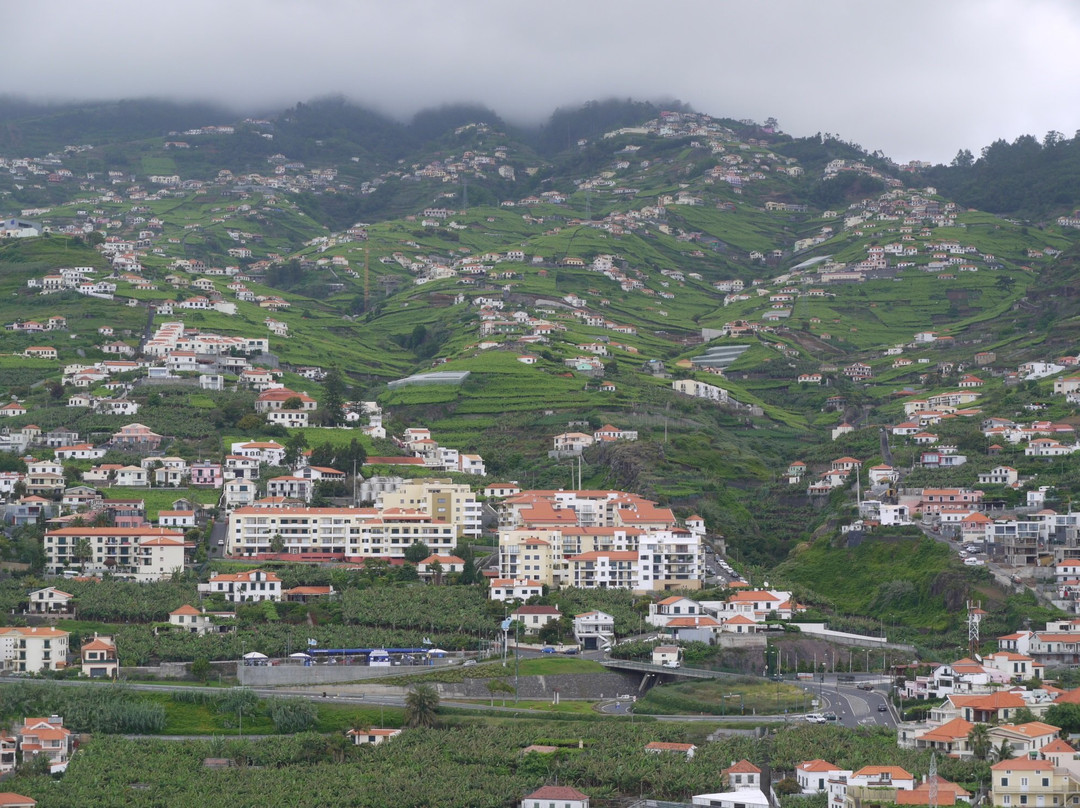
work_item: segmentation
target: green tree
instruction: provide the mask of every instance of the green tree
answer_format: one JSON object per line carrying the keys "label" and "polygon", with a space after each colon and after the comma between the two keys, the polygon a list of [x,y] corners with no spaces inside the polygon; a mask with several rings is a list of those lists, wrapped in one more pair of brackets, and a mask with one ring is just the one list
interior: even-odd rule
{"label": "green tree", "polygon": [[291,466],[295,465],[308,445],[306,438],[302,432],[298,432],[291,435],[286,442],[284,460],[287,465]]}
{"label": "green tree", "polygon": [[285,552],[285,543],[284,539],[280,533],[275,533],[271,539],[270,544],[270,552],[279,554]]}
{"label": "green tree", "polygon": [[344,404],[346,393],[346,386],[339,367],[333,366],[328,371],[323,383],[324,393],[322,405],[324,413],[325,424],[336,426],[344,423]]}
{"label": "green tree", "polygon": [[492,707],[496,693],[503,693],[503,706],[505,706],[505,694],[512,694],[516,692],[515,688],[505,681],[500,679],[490,679],[486,681],[486,686],[489,691]]}
{"label": "green tree", "polygon": [[405,560],[416,565],[431,555],[430,547],[424,542],[420,541],[412,544],[405,550],[404,555]]}
{"label": "green tree", "polygon": [[260,430],[265,424],[264,418],[255,413],[247,413],[237,423],[237,428],[245,432],[256,431]]}
{"label": "green tree", "polygon": [[343,449],[339,449],[338,456],[339,469],[352,475],[354,468],[358,474],[367,458],[366,448],[355,438],[352,438],[348,446]]}
{"label": "green tree", "polygon": [[302,408],[303,402],[299,396],[292,396],[284,400],[282,408],[286,410],[298,410]]}
{"label": "green tree", "polygon": [[437,558],[429,565],[428,571],[431,573],[434,584],[442,584],[443,569],[442,565]]}
{"label": "green tree", "polygon": [[974,163],[974,157],[971,151],[967,149],[960,149],[954,158],[951,164],[954,168],[970,168]]}
{"label": "green tree", "polygon": [[1010,723],[1018,725],[1033,722],[1039,720],[1030,709],[1026,707],[1023,707],[1016,710],[1011,717]]}
{"label": "green tree", "polygon": [[998,761],[1009,760],[1013,759],[1014,755],[1014,752],[1012,747],[1007,740],[1003,739],[997,748],[995,748],[993,754]]}
{"label": "green tree", "polygon": [[329,443],[323,443],[313,448],[310,457],[310,463],[313,466],[328,467],[336,467],[337,457],[337,451],[333,445]]}
{"label": "green tree", "polygon": [[1070,733],[1080,732],[1080,704],[1064,703],[1058,703],[1050,706],[1046,712],[1044,718],[1046,722],[1055,726],[1061,727],[1063,731]]}
{"label": "green tree", "polygon": [[986,760],[993,747],[991,738],[989,734],[989,728],[986,724],[980,723],[976,723],[969,732],[967,738],[970,747],[974,756],[978,760]]}
{"label": "green tree", "polygon": [[192,676],[201,682],[206,682],[212,669],[209,659],[205,656],[200,656],[193,661],[191,667]]}
{"label": "green tree", "polygon": [[477,577],[475,556],[470,545],[466,541],[461,541],[455,549],[454,554],[463,560],[464,564],[458,582],[465,585],[476,584]]}
{"label": "green tree", "polygon": [[405,726],[410,727],[422,727],[429,728],[436,725],[439,702],[439,695],[432,685],[422,684],[413,687],[407,695],[405,701]]}
{"label": "green tree", "polygon": [[82,538],[77,543],[73,551],[74,558],[80,562],[80,567],[81,571],[85,572],[85,566],[87,561],[93,558],[93,548],[91,542],[86,538]]}

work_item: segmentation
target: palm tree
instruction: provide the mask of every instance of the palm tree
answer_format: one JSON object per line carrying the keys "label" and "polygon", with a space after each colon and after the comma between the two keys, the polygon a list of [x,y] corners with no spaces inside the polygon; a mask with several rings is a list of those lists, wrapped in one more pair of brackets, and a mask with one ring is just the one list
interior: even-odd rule
{"label": "palm tree", "polygon": [[967,739],[973,754],[977,760],[986,760],[990,752],[993,748],[992,741],[989,735],[989,728],[986,724],[980,723],[976,723],[968,733]]}
{"label": "palm tree", "polygon": [[85,573],[85,565],[87,561],[93,557],[93,548],[91,542],[86,538],[82,538],[77,543],[73,550],[73,556],[81,562],[81,571]]}
{"label": "palm tree", "polygon": [[430,685],[423,684],[413,687],[405,698],[405,724],[409,727],[433,727],[436,723],[439,698],[437,691]]}
{"label": "palm tree", "polygon": [[1009,741],[1003,739],[998,747],[994,749],[994,753],[998,761],[1009,760],[1015,756],[1012,747],[1008,742]]}

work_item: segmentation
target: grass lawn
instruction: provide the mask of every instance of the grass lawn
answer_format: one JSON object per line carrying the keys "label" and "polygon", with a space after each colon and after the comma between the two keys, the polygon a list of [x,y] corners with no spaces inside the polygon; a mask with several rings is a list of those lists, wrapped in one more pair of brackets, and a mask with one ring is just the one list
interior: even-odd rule
{"label": "grass lawn", "polygon": [[655,687],[635,703],[634,712],[641,714],[744,714],[748,716],[755,714],[778,714],[786,711],[799,712],[809,708],[809,699],[802,689],[794,685],[777,682],[748,681],[733,682],[707,681],[686,682]]}
{"label": "grass lawn", "polygon": [[191,499],[203,504],[210,505],[216,504],[220,498],[220,489],[205,489],[171,488],[151,489],[111,487],[104,489],[105,496],[110,499],[140,499],[144,501],[146,508],[146,518],[152,521],[157,520],[159,510],[172,510],[172,503],[181,498]]}
{"label": "grass lawn", "polygon": [[[519,660],[519,675],[544,675],[590,673],[604,673],[608,671],[599,663],[591,660],[561,657],[552,654],[549,658],[535,658]],[[511,664],[508,659],[508,670]]]}

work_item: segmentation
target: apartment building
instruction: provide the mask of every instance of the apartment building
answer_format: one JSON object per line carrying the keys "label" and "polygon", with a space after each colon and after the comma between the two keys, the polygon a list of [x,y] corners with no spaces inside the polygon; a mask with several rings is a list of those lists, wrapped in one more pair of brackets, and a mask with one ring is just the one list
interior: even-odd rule
{"label": "apartment building", "polygon": [[430,515],[433,519],[448,523],[453,527],[456,536],[479,538],[482,531],[482,507],[469,486],[464,484],[456,484],[444,479],[406,481],[394,490],[381,493],[376,503],[381,509],[418,509]]}
{"label": "apartment building", "polygon": [[542,531],[522,529],[500,531],[500,575],[508,577],[526,576],[551,587],[624,588],[639,592],[700,588],[703,572],[700,534],[679,528],[668,530],[645,530],[638,528],[569,527]]}
{"label": "apartment building", "polygon": [[72,527],[46,531],[44,542],[47,572],[58,574],[68,568],[100,573],[107,572],[145,582],[162,580],[183,569],[185,564],[185,551],[194,545],[184,542],[184,532],[147,526],[131,528],[102,528]]}
{"label": "apartment building", "polygon": [[69,632],[49,627],[0,627],[0,670],[21,673],[37,673],[49,670],[54,671],[66,667],[69,644]]}
{"label": "apartment building", "polygon": [[425,512],[413,509],[270,507],[247,506],[236,509],[230,514],[226,550],[228,555],[249,556],[272,552],[271,544],[276,536],[280,536],[286,553],[302,556],[306,554],[334,554],[345,559],[370,557],[403,558],[407,547],[423,541],[435,554],[451,552],[458,542],[458,533],[451,523],[438,520]]}

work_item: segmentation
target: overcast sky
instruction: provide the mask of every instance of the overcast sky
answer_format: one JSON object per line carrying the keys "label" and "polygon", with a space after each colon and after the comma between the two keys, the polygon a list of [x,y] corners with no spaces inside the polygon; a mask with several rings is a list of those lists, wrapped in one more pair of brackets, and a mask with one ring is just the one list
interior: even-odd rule
{"label": "overcast sky", "polygon": [[248,110],[286,105],[335,92],[403,118],[428,105],[477,100],[514,122],[539,121],[557,107],[605,97],[676,98],[712,115],[759,120],[772,116],[793,136],[830,132],[899,160],[949,161],[962,146],[975,152],[995,139],[1058,130],[1071,137],[1080,125],[1080,2],[1076,0],[550,0],[190,0],[168,3],[150,0],[38,0],[6,15],[9,25],[0,54],[0,90],[40,100],[125,98],[155,96],[225,102]]}

